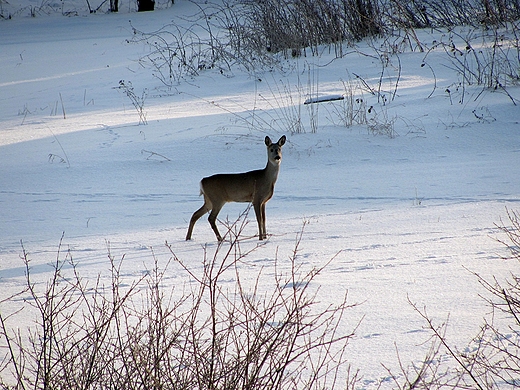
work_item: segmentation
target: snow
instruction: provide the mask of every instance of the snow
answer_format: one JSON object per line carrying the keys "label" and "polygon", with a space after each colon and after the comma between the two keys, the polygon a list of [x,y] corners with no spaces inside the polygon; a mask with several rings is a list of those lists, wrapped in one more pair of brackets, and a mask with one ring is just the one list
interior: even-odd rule
{"label": "snow", "polygon": [[[34,277],[43,282],[49,275],[61,234],[84,277],[93,278],[109,269],[107,250],[117,257],[125,256],[126,278],[136,278],[154,264],[151,249],[163,264],[171,257],[164,243],[168,242],[178,256],[196,267],[202,260],[202,246],[216,250],[215,237],[205,218],[196,223],[192,242],[184,240],[190,216],[202,204],[198,184],[201,178],[214,173],[247,171],[265,166],[264,135],[288,137],[274,197],[267,204],[267,230],[273,237],[251,254],[243,270],[253,278],[261,267],[273,267],[275,257],[281,270],[294,248],[296,236],[306,221],[299,258],[301,265],[309,268],[332,261],[319,278],[321,299],[332,302],[348,291],[349,301],[361,303],[349,312],[349,332],[361,321],[348,348],[348,360],[362,374],[364,388],[393,386],[383,365],[399,373],[398,355],[405,364],[421,361],[429,346],[425,325],[408,301],[424,306],[440,324],[450,316],[447,338],[462,349],[478,330],[488,310],[478,293],[484,292],[473,272],[486,277],[506,278],[517,264],[505,259],[508,250],[495,239],[505,239],[496,225],[507,224],[506,208],[517,209],[520,196],[520,110],[506,94],[476,86],[460,91],[460,79],[443,50],[426,53],[408,50],[398,55],[389,53],[382,81],[386,103],[363,87],[363,82],[377,90],[381,74],[381,60],[373,55],[376,42],[363,42],[337,60],[325,49],[321,57],[306,57],[284,61],[285,71],[246,72],[236,69],[226,76],[210,70],[169,90],[137,61],[148,51],[144,45],[130,44],[132,25],[142,31],[152,31],[172,21],[187,23],[181,16],[194,14],[191,2],[178,1],[173,7],[150,13],[101,14],[72,17],[53,15],[32,18],[20,17],[0,23],[0,223],[0,310],[11,310],[3,300],[24,286],[21,240],[30,257]],[[310,94],[306,79],[315,80],[321,96],[345,96],[348,85],[370,110],[366,123],[346,128],[340,124],[345,100],[302,106]],[[131,82],[137,95],[147,91],[144,107],[148,124],[139,126],[139,117],[130,100],[117,88],[120,80]],[[234,221],[244,209],[244,204],[227,204],[219,216]],[[294,114],[301,117],[305,133],[292,133],[286,126]],[[257,234],[254,213],[249,213],[245,235]],[[423,30],[419,36],[426,45],[440,38],[435,33]],[[182,282],[182,275],[172,270],[167,289]],[[391,128],[393,137],[373,134],[372,129]],[[518,102],[520,90],[514,85],[506,89]],[[288,85],[293,97],[282,96]],[[254,247],[257,241],[248,240],[243,245]],[[318,124],[312,133],[311,118]]]}

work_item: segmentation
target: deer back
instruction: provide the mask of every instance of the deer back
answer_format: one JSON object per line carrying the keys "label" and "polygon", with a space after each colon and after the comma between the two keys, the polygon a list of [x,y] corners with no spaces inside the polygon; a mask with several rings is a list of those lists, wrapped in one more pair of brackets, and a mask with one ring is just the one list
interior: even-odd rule
{"label": "deer back", "polygon": [[201,184],[201,192],[210,199],[212,203],[219,202],[253,202],[255,195],[262,190],[262,184],[263,170],[250,171],[250,172],[231,174],[216,174],[202,179]]}

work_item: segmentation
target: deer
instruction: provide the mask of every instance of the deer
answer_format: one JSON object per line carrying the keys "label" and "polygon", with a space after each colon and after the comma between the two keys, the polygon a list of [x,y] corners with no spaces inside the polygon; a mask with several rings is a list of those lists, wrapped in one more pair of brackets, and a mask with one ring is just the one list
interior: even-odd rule
{"label": "deer", "polygon": [[216,224],[217,217],[223,206],[229,202],[251,202],[255,212],[259,233],[259,240],[267,239],[266,227],[265,204],[272,198],[279,171],[282,158],[282,147],[286,141],[286,136],[284,135],[274,144],[269,137],[265,136],[265,144],[267,148],[267,164],[265,168],[242,173],[218,174],[203,178],[200,183],[200,195],[204,195],[204,204],[192,215],[185,240],[191,240],[194,225],[205,213],[210,212],[208,220],[219,242],[223,241]]}

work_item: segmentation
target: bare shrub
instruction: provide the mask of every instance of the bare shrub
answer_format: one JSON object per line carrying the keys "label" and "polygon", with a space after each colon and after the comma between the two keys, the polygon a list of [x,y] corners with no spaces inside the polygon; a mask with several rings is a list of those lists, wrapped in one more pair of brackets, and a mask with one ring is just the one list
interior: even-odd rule
{"label": "bare shrub", "polygon": [[[476,276],[489,294],[485,299],[492,312],[491,319],[482,326],[481,331],[474,339],[469,353],[463,354],[464,363],[470,367],[473,375],[488,388],[498,389],[507,386],[512,388],[520,386],[520,276],[513,272],[508,280],[500,281],[496,279],[487,280],[477,274]],[[507,235],[508,241],[504,243],[510,251],[512,258],[520,262],[520,214],[514,211],[508,211],[509,224],[498,227]]]}
{"label": "bare shrub", "polygon": [[[232,65],[237,65],[235,48],[230,45],[224,30],[217,24],[213,23],[222,17],[217,14],[223,12],[222,7],[208,4],[203,7],[196,3],[200,11],[186,22],[180,25],[173,22],[160,28],[156,31],[148,32],[141,31],[132,26],[133,36],[128,42],[146,44],[151,51],[139,60],[142,65],[152,69],[153,75],[168,87],[178,84],[182,79],[195,77],[203,70],[217,69],[221,74],[230,71]],[[249,61],[244,58],[240,65],[248,66]]]}
{"label": "bare shrub", "polygon": [[516,106],[518,100],[513,97],[507,90],[508,86],[518,85],[520,78],[520,38],[518,34],[519,22],[513,22],[510,29],[495,29],[484,30],[473,28],[469,29],[465,34],[451,30],[447,35],[447,39],[439,42],[428,51],[424,57],[425,63],[429,54],[439,48],[443,49],[450,62],[448,66],[457,72],[460,80],[455,89],[448,88],[446,92],[451,95],[455,90],[460,93],[459,104],[464,102],[466,89],[468,86],[475,85],[505,93]]}
{"label": "bare shrub", "polygon": [[262,111],[266,119],[269,123],[269,127],[280,127],[288,130],[292,134],[305,133],[305,128],[302,117],[303,87],[298,76],[297,84],[293,86],[288,82],[283,79],[275,79],[273,76],[273,83],[266,81],[269,93],[266,97],[260,93],[259,97],[268,109]]}
{"label": "bare shrub", "polygon": [[[221,3],[207,2],[203,4],[192,2],[199,10],[180,25],[173,22],[151,32],[140,31],[133,27],[133,37],[128,42],[147,44],[149,53],[140,58],[141,65],[151,68],[154,76],[170,88],[184,79],[197,76],[201,71],[214,70],[226,75],[238,67],[250,72],[273,67],[282,58],[316,55],[320,55],[320,47],[328,46],[338,57],[344,55],[343,48],[345,44],[352,44],[366,37],[385,36],[389,54],[393,55],[407,47],[425,50],[425,45],[419,41],[415,28],[432,28],[451,27],[459,25],[473,26],[475,31],[481,30],[483,25],[496,32],[493,38],[489,32],[481,35],[486,38],[484,51],[479,50],[480,42],[474,42],[471,36],[467,40],[469,49],[455,47],[449,42],[442,42],[455,67],[466,78],[475,79],[477,83],[504,89],[504,76],[515,80],[519,80],[518,67],[513,57],[518,57],[517,21],[520,17],[520,6],[516,0],[511,2],[485,0],[468,2],[456,0],[445,1],[431,0],[408,1],[398,0],[322,0],[318,1],[302,0],[250,0],[240,1],[228,0]],[[512,45],[505,44],[504,33],[501,29],[513,37],[505,37],[506,41],[515,40]],[[380,49],[378,54],[384,54]]]}
{"label": "bare shrub", "polygon": [[495,0],[480,0],[470,1],[450,0],[446,1],[434,0],[417,0],[413,1],[397,0],[388,0],[385,15],[385,19],[388,25],[400,28],[434,28],[467,25],[478,27],[483,25],[490,26],[503,26],[507,23],[517,20],[520,16],[520,3],[516,0],[511,1]]}
{"label": "bare shrub", "polygon": [[354,79],[349,79],[346,81],[342,81],[344,89],[342,99],[335,103],[331,104],[330,115],[331,115],[330,119],[332,123],[346,127],[350,127],[356,125],[364,125],[368,123],[367,118],[368,107],[366,99],[364,95],[364,91],[358,78]]}
{"label": "bare shrub", "polygon": [[[70,253],[58,252],[52,275],[45,284],[35,282],[32,277],[29,256],[23,251],[27,277],[27,287],[23,294],[29,293],[20,310],[35,312],[36,324],[25,329],[15,328],[18,313],[0,315],[1,354],[0,359],[0,387],[7,389],[67,389],[180,388],[219,389],[354,388],[356,375],[350,373],[344,350],[352,334],[344,329],[343,318],[347,310],[346,295],[335,304],[320,304],[316,278],[326,266],[304,270],[297,261],[302,232],[297,235],[287,274],[276,270],[277,259],[273,262],[274,276],[259,271],[254,281],[246,283],[241,274],[256,246],[244,251],[241,235],[243,226],[235,223],[229,227],[225,243],[218,245],[212,253],[205,247],[201,266],[179,259],[170,245],[171,260],[162,269],[154,255],[154,264],[148,273],[130,282],[120,274],[124,258],[117,260],[108,251],[111,268],[111,283],[106,287],[100,280],[86,280],[81,277]],[[164,289],[165,277],[173,266],[186,274],[185,290],[178,293]],[[18,296],[1,302],[3,306],[20,304]]]}
{"label": "bare shrub", "polygon": [[[514,389],[520,385],[520,277],[512,272],[509,280],[500,281],[495,278],[488,280],[477,274],[475,276],[488,293],[483,298],[491,310],[490,315],[470,344],[461,349],[449,342],[445,335],[448,323],[435,324],[425,308],[420,308],[414,303],[410,302],[416,311],[424,320],[432,336],[431,349],[421,364],[408,367],[401,366],[402,373],[401,380],[391,373],[399,389]],[[509,225],[498,226],[506,235],[508,239],[504,244],[509,248],[512,258],[520,261],[520,215],[513,211],[508,211]]]}
{"label": "bare shrub", "polygon": [[243,67],[249,71],[271,65],[276,61],[271,54],[282,52],[286,57],[299,57],[308,48],[313,55],[318,55],[318,45],[333,45],[338,55],[342,55],[342,46],[344,42],[354,42],[368,36],[381,34],[382,30],[378,0],[330,0],[314,1],[306,0],[260,1],[248,0],[246,1],[228,1],[216,4],[210,2],[203,5],[193,2],[200,10],[182,26],[172,23],[152,32],[144,32],[132,27],[134,35],[128,42],[147,44],[151,52],[140,59],[141,64],[152,69],[154,75],[167,86],[172,86],[185,77],[193,77],[203,70],[216,69],[223,73],[230,72],[233,66]]}
{"label": "bare shrub", "polygon": [[144,104],[148,93],[147,89],[144,89],[140,97],[135,92],[131,82],[129,81],[125,82],[124,80],[119,80],[119,86],[114,88],[122,91],[130,100],[137,112],[139,117],[139,124],[147,125],[146,113],[144,110]]}
{"label": "bare shrub", "polygon": [[385,107],[381,107],[381,111],[376,111],[375,107],[371,107],[371,112],[373,115],[368,119],[367,128],[369,134],[376,135],[381,135],[386,136],[389,138],[394,138],[398,136],[398,134],[395,129],[396,116],[390,118],[388,115],[388,112]]}
{"label": "bare shrub", "polygon": [[429,0],[410,1],[398,0],[390,0],[386,16],[389,20],[391,25],[401,28],[410,28],[444,27],[469,24],[476,18],[477,10],[474,3],[470,1],[459,1],[453,0],[449,1]]}
{"label": "bare shrub", "polygon": [[287,56],[300,56],[307,47],[313,54],[317,54],[318,45],[335,45],[340,52],[343,41],[351,42],[359,40],[367,36],[381,34],[381,25],[378,2],[373,0],[329,0],[321,1],[299,0],[264,0],[243,2],[248,7],[242,9],[240,20],[240,40],[247,46],[255,47],[262,52],[266,51],[274,53],[282,52]]}

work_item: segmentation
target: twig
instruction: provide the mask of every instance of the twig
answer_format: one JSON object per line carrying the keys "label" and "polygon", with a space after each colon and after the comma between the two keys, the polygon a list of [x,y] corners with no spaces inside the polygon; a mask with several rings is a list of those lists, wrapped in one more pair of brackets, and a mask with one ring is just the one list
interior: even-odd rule
{"label": "twig", "polygon": [[66,115],[64,106],[62,97],[61,92],[59,94],[62,108],[63,116],[64,119],[66,119]]}
{"label": "twig", "polygon": [[172,161],[169,158],[161,154],[152,151],[144,150],[144,148],[141,152],[142,154],[145,153],[151,154],[145,159],[150,160],[153,156],[157,156],[162,158],[167,161]]}
{"label": "twig", "polygon": [[[68,156],[63,147],[61,143],[51,129],[48,127],[49,130],[57,143],[61,149],[65,157],[65,161],[63,158],[62,161],[67,163],[69,169],[70,167],[70,162]],[[52,160],[55,155],[51,153],[50,155],[49,153],[49,160]]]}
{"label": "twig", "polygon": [[[409,303],[414,309],[427,323],[429,328],[433,333],[435,337],[446,349],[451,357],[454,359],[462,370],[467,373],[478,389],[483,390],[485,389],[480,383],[471,370],[461,359],[458,355],[447,342],[444,335],[440,333],[439,328],[435,327],[432,319],[427,315],[425,307],[422,312],[415,303],[411,302],[410,298],[408,298]],[[446,326],[444,324],[441,328]]]}

